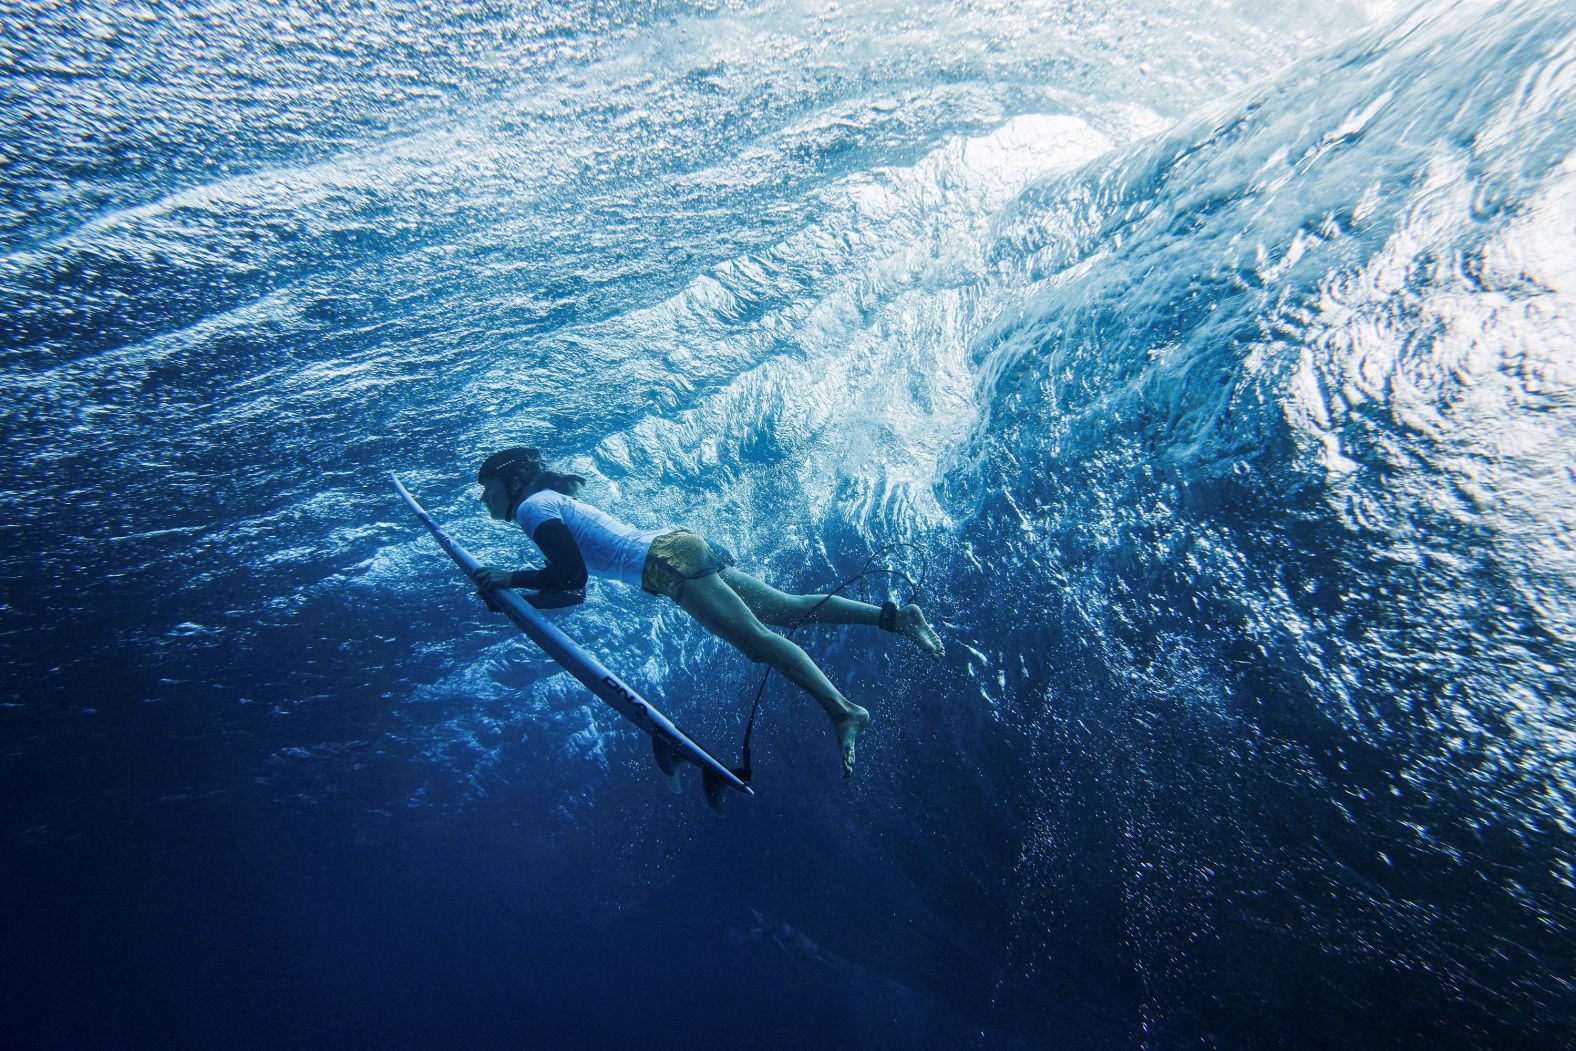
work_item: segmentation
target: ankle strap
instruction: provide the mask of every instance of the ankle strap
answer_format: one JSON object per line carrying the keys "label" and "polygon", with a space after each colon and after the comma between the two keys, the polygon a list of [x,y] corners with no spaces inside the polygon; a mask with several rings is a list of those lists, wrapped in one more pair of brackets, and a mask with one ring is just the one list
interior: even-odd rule
{"label": "ankle strap", "polygon": [[896,630],[896,619],[898,611],[898,605],[893,601],[889,599],[882,604],[878,621],[878,627],[882,630],[891,632]]}

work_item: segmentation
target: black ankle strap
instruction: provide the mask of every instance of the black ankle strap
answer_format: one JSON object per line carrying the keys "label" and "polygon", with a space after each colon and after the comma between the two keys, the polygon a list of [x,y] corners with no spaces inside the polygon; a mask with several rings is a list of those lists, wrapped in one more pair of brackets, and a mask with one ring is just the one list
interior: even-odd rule
{"label": "black ankle strap", "polygon": [[899,606],[893,601],[889,599],[882,604],[878,621],[878,627],[882,630],[890,632],[896,630],[896,620]]}

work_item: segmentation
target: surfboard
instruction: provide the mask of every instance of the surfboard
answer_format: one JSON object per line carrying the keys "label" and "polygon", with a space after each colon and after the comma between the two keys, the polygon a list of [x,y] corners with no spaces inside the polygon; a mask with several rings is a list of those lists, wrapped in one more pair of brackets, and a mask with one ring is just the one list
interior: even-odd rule
{"label": "surfboard", "polygon": [[[705,797],[714,808],[720,809],[724,786],[753,796],[752,788],[696,742],[624,680],[610,671],[597,659],[525,601],[513,590],[497,589],[484,596],[559,665],[583,684],[587,689],[651,737],[655,759],[671,787],[677,784],[676,762],[683,760],[701,768]],[[438,526],[395,473],[389,474],[397,491],[442,548],[470,580],[481,563]]]}

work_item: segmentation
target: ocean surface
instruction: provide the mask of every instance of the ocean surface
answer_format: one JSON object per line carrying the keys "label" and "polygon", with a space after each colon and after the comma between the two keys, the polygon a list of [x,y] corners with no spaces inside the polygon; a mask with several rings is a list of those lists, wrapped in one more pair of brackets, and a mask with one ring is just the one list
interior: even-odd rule
{"label": "ocean surface", "polygon": [[[1576,1043],[1576,7],[1556,2],[553,2],[11,0],[0,11],[0,1043],[9,1048],[1558,1048]],[[502,445],[535,445],[591,480],[584,496],[640,527],[689,526],[729,546],[745,568],[791,591],[829,588],[871,557],[912,577],[949,650],[942,664],[872,629],[807,627],[796,637],[874,721],[846,783],[827,721],[806,697],[774,677],[753,736],[755,799],[666,794],[642,737],[481,604],[389,487],[391,469],[483,560],[516,569],[536,558],[527,537],[485,517],[473,479],[479,459]],[[733,764],[759,671],[664,600],[605,582],[555,620]]]}

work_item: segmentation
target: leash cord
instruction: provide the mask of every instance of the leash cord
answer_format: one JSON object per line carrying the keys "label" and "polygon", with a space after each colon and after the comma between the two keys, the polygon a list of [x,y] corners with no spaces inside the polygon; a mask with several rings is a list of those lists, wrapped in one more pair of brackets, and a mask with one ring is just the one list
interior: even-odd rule
{"label": "leash cord", "polygon": [[[902,541],[894,541],[874,550],[866,559],[860,570],[840,583],[803,614],[785,634],[791,640],[799,628],[809,621],[824,604],[852,585],[873,576],[884,575],[902,580],[909,585],[909,596],[904,606],[914,603],[923,591],[928,571],[928,561],[923,550],[913,543]],[[750,710],[742,745],[742,767],[734,771],[746,785],[750,783],[752,771],[751,742],[754,726],[767,683],[773,670],[769,665],[763,673]],[[905,572],[888,566],[873,567],[872,563],[890,552],[902,548],[910,549],[918,555],[921,568],[917,582]]]}

